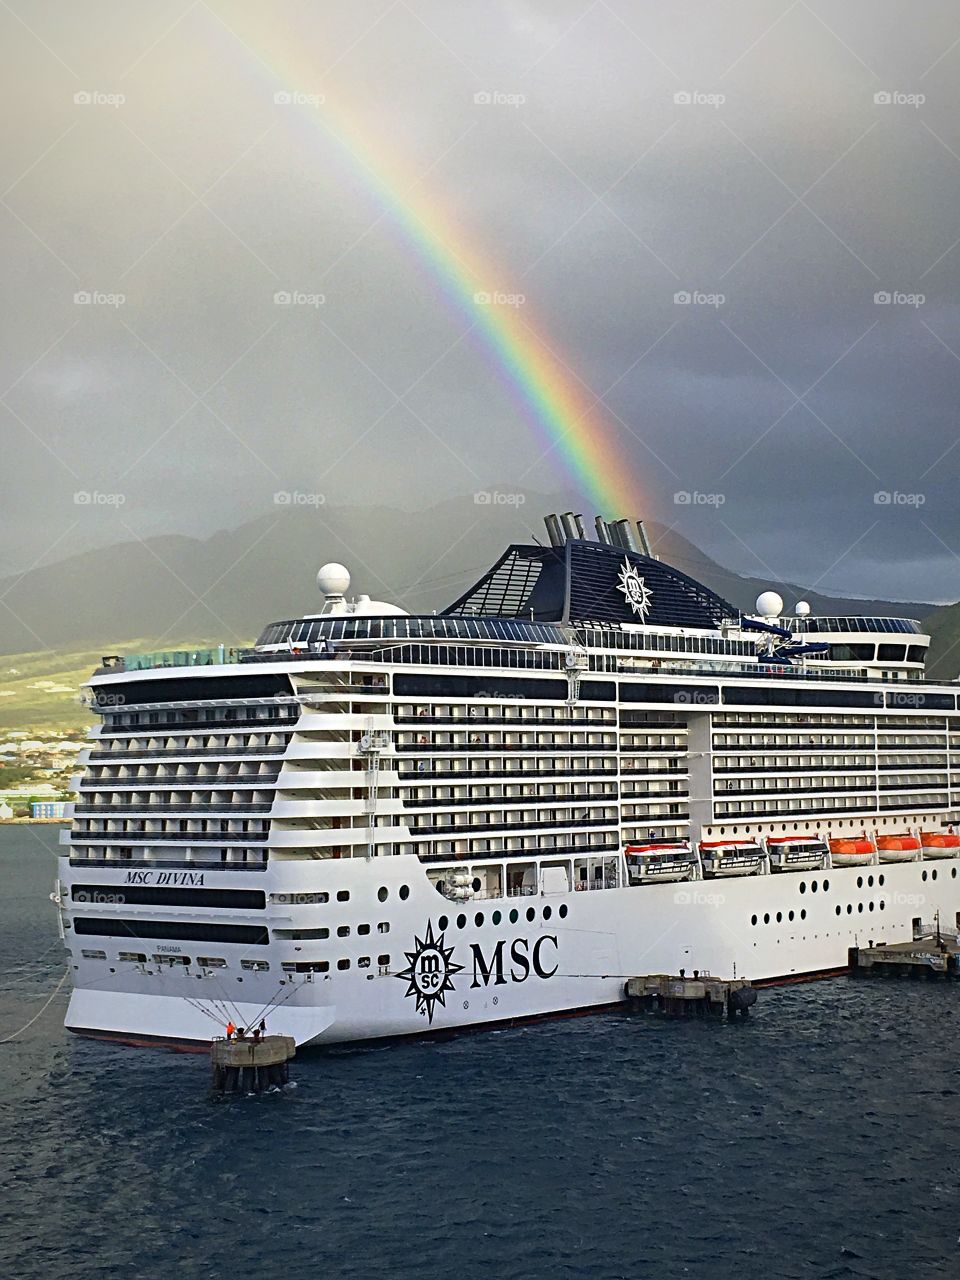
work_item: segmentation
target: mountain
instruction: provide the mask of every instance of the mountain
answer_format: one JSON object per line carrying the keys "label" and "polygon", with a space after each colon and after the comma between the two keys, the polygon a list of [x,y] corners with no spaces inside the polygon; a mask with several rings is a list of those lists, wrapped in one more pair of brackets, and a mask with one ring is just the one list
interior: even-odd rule
{"label": "mountain", "polygon": [[[570,505],[553,494],[519,506],[476,503],[469,497],[451,499],[416,514],[390,508],[279,505],[275,511],[203,540],[174,535],[160,536],[81,553],[0,581],[0,653],[97,648],[109,653],[135,639],[151,648],[167,647],[186,636],[220,636],[229,644],[251,643],[266,622],[316,611],[321,602],[313,578],[324,561],[341,560],[351,569],[353,590],[398,603],[413,612],[428,613],[443,607],[469,587],[512,541],[545,540],[540,514]],[[725,569],[680,534],[651,522],[647,528],[656,554],[744,609],[751,610],[759,592],[775,584],[789,607],[799,599],[808,599],[815,613],[875,613],[925,617],[934,609],[931,604],[857,600],[824,596],[801,585],[742,576]]]}

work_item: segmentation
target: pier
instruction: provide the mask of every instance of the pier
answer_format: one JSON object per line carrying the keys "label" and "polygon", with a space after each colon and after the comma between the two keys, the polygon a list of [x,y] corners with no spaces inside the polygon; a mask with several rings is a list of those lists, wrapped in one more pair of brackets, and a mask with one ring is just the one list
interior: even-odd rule
{"label": "pier", "polygon": [[853,977],[890,977],[914,979],[960,978],[960,942],[956,935],[948,935],[935,932],[901,943],[871,943],[865,948],[851,947],[848,953],[848,970]]}
{"label": "pier", "polygon": [[757,993],[749,981],[727,980],[696,972],[692,978],[682,973],[676,976],[660,974],[639,976],[629,979],[625,985],[625,998],[631,1011],[655,1011],[671,1017],[688,1018],[747,1018],[751,1007],[756,1003]]}
{"label": "pier", "polygon": [[217,1038],[211,1044],[211,1056],[214,1091],[220,1094],[260,1093],[270,1089],[283,1087],[289,1080],[289,1062],[295,1055],[296,1045],[293,1037],[280,1035],[267,1035],[260,1038],[229,1039]]}

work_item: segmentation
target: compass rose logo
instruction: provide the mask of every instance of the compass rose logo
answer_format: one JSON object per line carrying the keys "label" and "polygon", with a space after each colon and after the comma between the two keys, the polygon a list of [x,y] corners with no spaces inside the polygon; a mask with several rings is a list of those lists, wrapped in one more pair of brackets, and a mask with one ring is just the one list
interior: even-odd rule
{"label": "compass rose logo", "polygon": [[415,996],[417,1012],[425,1016],[431,1024],[436,1004],[445,1005],[445,993],[453,990],[452,975],[463,970],[462,965],[452,963],[453,946],[445,948],[443,933],[435,938],[432,929],[432,922],[428,922],[425,939],[415,938],[415,949],[405,953],[409,966],[395,975],[409,984],[405,996]]}
{"label": "compass rose logo", "polygon": [[620,570],[618,587],[623,594],[632,611],[643,619],[649,609],[651,601],[651,592],[646,586],[643,579],[639,574],[635,566],[625,559]]}

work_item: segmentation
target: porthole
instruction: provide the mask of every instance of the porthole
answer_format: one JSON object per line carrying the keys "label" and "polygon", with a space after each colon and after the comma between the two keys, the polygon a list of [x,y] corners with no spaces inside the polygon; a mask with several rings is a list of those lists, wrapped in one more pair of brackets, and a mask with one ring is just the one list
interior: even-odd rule
{"label": "porthole", "polygon": [[350,959],[342,959],[337,962],[337,966],[338,970],[343,971],[350,969]]}
{"label": "porthole", "polygon": [[482,883],[479,877],[475,877],[472,881],[472,887],[475,893],[481,892],[482,887]]}
{"label": "porthole", "polygon": [[822,887],[824,892],[827,892],[829,890],[830,882],[826,878],[823,882]]}
{"label": "porthole", "polygon": [[857,882],[857,887],[862,889],[863,885],[863,877],[858,875]]}
{"label": "porthole", "polygon": [[867,885],[872,888],[874,884],[874,878],[871,874],[867,878]]}
{"label": "porthole", "polygon": [[484,920],[484,916],[482,912],[477,912],[475,916],[475,923],[476,927],[482,927]]}
{"label": "porthole", "polygon": [[840,916],[842,912],[842,907],[839,903],[835,908],[836,916]]}
{"label": "porthole", "polygon": [[848,903],[846,909],[847,915],[852,914],[852,910],[853,910],[852,904]]}
{"label": "porthole", "polygon": [[399,899],[406,901],[409,897],[410,891],[409,886],[405,885],[401,885],[399,889]]}
{"label": "porthole", "polygon": [[763,917],[763,921],[765,925],[770,923],[770,918],[769,913],[765,913]]}
{"label": "porthole", "polygon": [[337,930],[337,936],[342,938],[350,935],[350,926],[340,926]]}
{"label": "porthole", "polygon": [[801,908],[800,915],[801,920],[804,920],[806,917],[806,910]]}
{"label": "porthole", "polygon": [[816,893],[818,889],[818,883],[816,880],[811,883],[811,892]]}
{"label": "porthole", "polygon": [[805,894],[807,886],[806,887],[806,882],[801,881],[799,886],[799,890],[801,894]]}
{"label": "porthole", "polygon": [[548,905],[543,908],[543,916],[544,920],[549,920],[552,915],[552,908]]}
{"label": "porthole", "polygon": [[446,915],[442,915],[439,917],[438,924],[439,930],[442,932],[446,930],[449,924],[449,920]]}
{"label": "porthole", "polygon": [[937,869],[933,869],[931,872],[931,879],[935,881],[938,875]]}
{"label": "porthole", "polygon": [[878,882],[879,886],[883,886],[885,882],[885,877],[883,873],[878,876]]}
{"label": "porthole", "polygon": [[467,923],[467,918],[465,914],[458,915],[456,923],[458,928],[461,929],[465,928]]}
{"label": "porthole", "polygon": [[516,908],[510,910],[509,917],[510,923],[516,923],[519,918],[519,914]]}
{"label": "porthole", "polygon": [[491,920],[494,925],[499,925],[502,919],[502,915],[499,910],[495,910],[492,914]]}
{"label": "porthole", "polygon": [[871,900],[868,904],[868,908],[870,912],[874,911],[875,907],[875,903]]}
{"label": "porthole", "polygon": [[388,896],[388,889],[385,887],[381,887],[378,891],[378,899],[381,903],[385,901]]}
{"label": "porthole", "polygon": [[858,913],[862,914],[863,912],[863,903],[861,902],[857,904],[858,912]]}
{"label": "porthole", "polygon": [[782,922],[782,912],[778,911],[776,914],[776,921],[778,924]]}
{"label": "porthole", "polygon": [[526,918],[528,922],[532,922],[535,918],[536,914],[535,908],[529,907],[526,912]]}
{"label": "porthole", "polygon": [[885,910],[885,903],[883,899],[882,898],[879,902],[879,908],[881,911]]}
{"label": "porthole", "polygon": [[928,874],[927,870],[923,870],[921,878],[923,882],[926,882],[928,878]]}
{"label": "porthole", "polygon": [[951,877],[955,879],[956,879],[957,875],[957,870],[958,869],[954,868],[951,871]]}
{"label": "porthole", "polygon": [[561,904],[559,908],[559,914],[561,918],[566,918],[568,912],[568,908],[566,904]]}
{"label": "porthole", "polygon": [[758,922],[758,918],[755,914],[751,916],[751,925],[756,926]]}

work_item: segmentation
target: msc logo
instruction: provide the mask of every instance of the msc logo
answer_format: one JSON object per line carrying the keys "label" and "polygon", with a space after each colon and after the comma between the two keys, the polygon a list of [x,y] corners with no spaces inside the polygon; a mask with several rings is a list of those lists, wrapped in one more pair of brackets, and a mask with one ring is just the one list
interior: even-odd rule
{"label": "msc logo", "polygon": [[432,922],[428,922],[425,939],[416,938],[414,951],[405,953],[409,966],[395,975],[409,984],[405,996],[414,996],[417,1012],[427,1017],[428,1023],[432,1023],[435,1007],[438,1003],[445,1006],[445,994],[453,989],[452,975],[462,970],[463,966],[452,962],[453,947],[445,948],[442,932],[436,939],[433,934]]}

